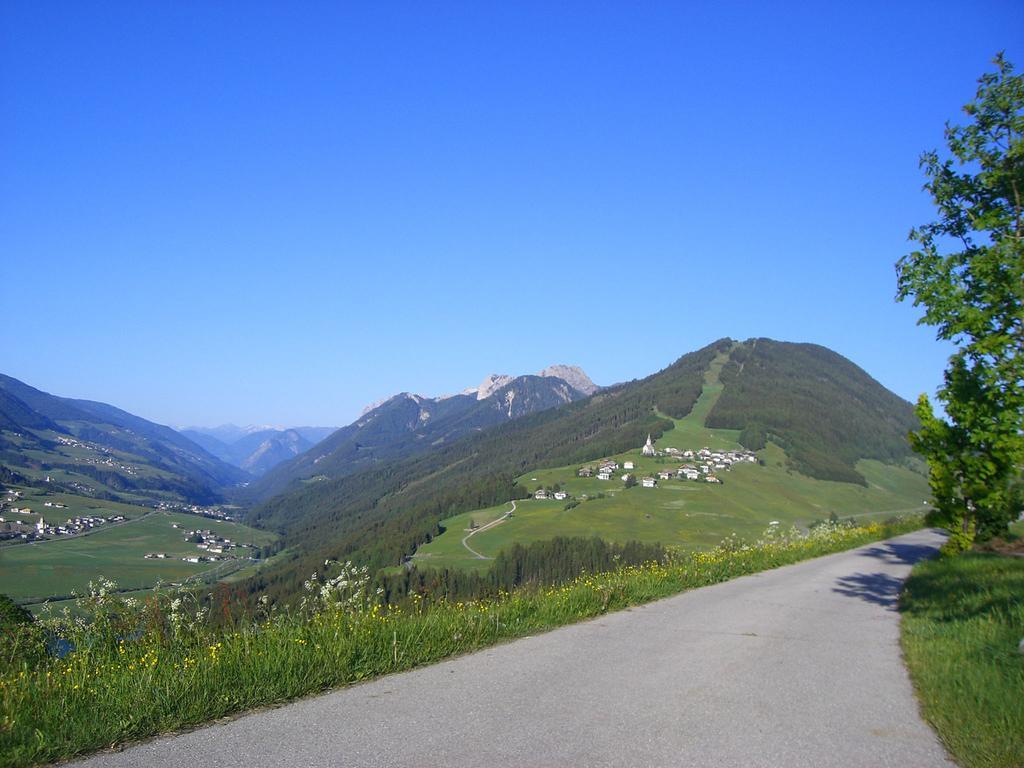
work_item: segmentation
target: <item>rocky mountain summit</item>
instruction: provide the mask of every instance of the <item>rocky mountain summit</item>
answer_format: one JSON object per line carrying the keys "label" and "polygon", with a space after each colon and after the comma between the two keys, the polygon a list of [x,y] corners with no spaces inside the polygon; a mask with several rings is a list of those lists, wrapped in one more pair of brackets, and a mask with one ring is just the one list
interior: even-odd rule
{"label": "rocky mountain summit", "polygon": [[[600,389],[580,367],[560,364],[547,367],[533,376],[541,378],[559,379],[582,396],[588,396]],[[469,387],[461,391],[461,395],[474,397],[478,401],[487,399],[521,377],[504,374],[494,373],[485,377],[479,385]],[[449,399],[458,395],[444,395],[434,398],[404,392],[370,403],[361,410],[359,419],[396,397],[405,397],[416,398],[418,402],[436,402]]]}

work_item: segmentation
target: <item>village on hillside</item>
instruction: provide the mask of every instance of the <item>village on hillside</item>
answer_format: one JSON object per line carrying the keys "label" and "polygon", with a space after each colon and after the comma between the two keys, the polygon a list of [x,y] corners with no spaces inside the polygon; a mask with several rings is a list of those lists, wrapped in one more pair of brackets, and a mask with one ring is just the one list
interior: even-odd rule
{"label": "village on hillside", "polygon": [[[593,478],[600,481],[610,481],[616,477],[629,487],[637,485],[643,488],[657,488],[658,483],[674,479],[712,484],[722,484],[721,474],[729,471],[740,463],[757,464],[759,460],[755,452],[743,449],[715,450],[706,447],[696,450],[689,449],[683,450],[671,447],[660,450],[656,448],[649,434],[647,440],[640,452],[643,457],[679,460],[680,464],[673,470],[661,470],[639,478],[634,473],[638,462],[628,459],[618,460],[611,458],[577,468],[576,475],[580,478]],[[532,497],[538,500],[564,500],[569,498],[569,493],[559,488],[552,489],[539,488]]]}
{"label": "village on hillside", "polygon": [[[659,480],[664,481],[675,477],[681,480],[700,481],[713,484],[722,482],[717,473],[726,472],[738,463],[758,463],[758,458],[754,452],[747,450],[712,450],[706,447],[696,450],[682,450],[670,447],[662,451],[655,449],[649,434],[647,441],[640,451],[644,457],[667,457],[684,460],[675,470],[664,470],[657,472],[655,476],[646,476],[640,480],[640,486],[650,488],[656,487]],[[609,480],[620,468],[620,463],[612,459],[606,459],[593,466],[583,466],[577,472],[578,477],[595,477],[599,480]],[[625,459],[621,464],[622,470],[635,470],[635,462]],[[627,472],[620,477],[626,483],[632,475]]]}

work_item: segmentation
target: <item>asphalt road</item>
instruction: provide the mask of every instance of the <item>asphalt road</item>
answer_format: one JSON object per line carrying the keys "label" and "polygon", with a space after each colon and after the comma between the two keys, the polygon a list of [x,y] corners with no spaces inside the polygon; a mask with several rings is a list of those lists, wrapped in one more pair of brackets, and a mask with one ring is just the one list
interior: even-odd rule
{"label": "asphalt road", "polygon": [[787,768],[837,766],[921,768],[951,765],[934,735],[922,721],[899,652],[896,598],[912,562],[933,552],[942,541],[938,533],[922,531],[878,544],[709,587],[425,668],[371,682],[177,736],[162,738],[76,763],[83,766],[389,766],[783,766]]}

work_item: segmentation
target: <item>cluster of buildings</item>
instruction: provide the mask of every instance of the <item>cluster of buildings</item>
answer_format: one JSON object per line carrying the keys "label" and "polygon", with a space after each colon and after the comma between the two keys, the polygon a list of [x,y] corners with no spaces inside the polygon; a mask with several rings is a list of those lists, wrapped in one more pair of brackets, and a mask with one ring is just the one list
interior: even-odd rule
{"label": "cluster of buildings", "polygon": [[569,494],[563,491],[557,491],[551,492],[544,489],[539,489],[534,493],[534,498],[538,500],[546,500],[550,499],[559,500],[564,500],[568,498]]}
{"label": "cluster of buildings", "polygon": [[[647,488],[657,487],[658,481],[670,480],[673,476],[681,480],[701,481],[714,484],[722,483],[716,473],[728,471],[737,463],[755,463],[759,460],[754,452],[746,450],[725,450],[713,451],[706,447],[696,451],[667,448],[663,451],[656,451],[649,435],[647,441],[642,450],[642,455],[649,457],[665,456],[685,460],[677,469],[671,471],[665,470],[657,472],[655,476],[643,477],[640,481],[641,486]],[[620,468],[619,462],[610,459],[602,461],[596,468],[590,466],[582,467],[577,471],[578,477],[588,478],[595,477],[599,480],[611,480]],[[635,470],[635,462],[625,459],[621,465],[621,470]],[[620,476],[623,482],[628,482],[632,476],[628,471]]]}
{"label": "cluster of buildings", "polygon": [[707,482],[721,482],[715,475],[716,472],[728,471],[735,465],[741,463],[757,463],[758,459],[754,452],[746,450],[734,450],[712,451],[706,447],[695,452],[691,450],[682,451],[672,448],[666,449],[667,454],[681,457],[690,461],[680,466],[677,472],[681,479],[696,480],[703,478]]}
{"label": "cluster of buildings", "polygon": [[[0,531],[0,540],[11,540],[36,541],[51,537],[79,535],[106,524],[125,521],[125,515],[116,514],[110,516],[88,515],[80,515],[67,519],[62,523],[48,523],[41,514],[35,522],[13,519],[13,515],[25,516],[38,514],[29,506],[20,507],[23,492],[9,489],[0,505],[0,523],[5,529]],[[63,510],[67,508],[66,504],[54,501],[45,501],[42,506],[51,510]]]}
{"label": "cluster of buildings", "polygon": [[76,458],[83,463],[109,467],[118,469],[131,476],[138,476],[138,470],[136,466],[122,463],[116,459],[112,451],[106,447],[71,437],[58,435],[55,441],[61,445],[72,448],[81,449],[105,455],[105,458]]}
{"label": "cluster of buildings", "polygon": [[104,517],[93,515],[83,515],[67,519],[65,523],[59,524],[48,524],[41,515],[36,524],[36,534],[38,538],[47,537],[76,535],[81,534],[108,523],[124,522],[127,518],[123,515],[117,514],[112,516]]}
{"label": "cluster of buildings", "polygon": [[110,449],[92,443],[80,441],[74,438],[58,435],[55,442],[68,447],[79,448],[109,454],[111,453]]}
{"label": "cluster of buildings", "polygon": [[[613,473],[620,468],[618,462],[610,460],[606,460],[599,465],[596,470],[591,467],[583,467],[578,470],[577,475],[584,478],[590,478],[595,476],[600,480],[610,480]],[[632,468],[633,462],[624,462],[624,468]]]}
{"label": "cluster of buildings", "polygon": [[173,511],[182,512],[212,519],[228,521],[234,521],[235,517],[216,507],[204,507],[183,503],[163,501],[154,505],[154,508],[165,511]]}
{"label": "cluster of buildings", "polygon": [[[186,542],[195,544],[200,553],[195,555],[187,555],[180,557],[182,561],[193,563],[215,562],[229,558],[225,557],[225,553],[232,549],[248,547],[251,545],[236,543],[207,529],[188,530],[183,539]],[[144,559],[166,559],[172,556],[162,552],[152,552],[144,555]],[[172,523],[172,528],[179,529],[182,527],[177,523]]]}

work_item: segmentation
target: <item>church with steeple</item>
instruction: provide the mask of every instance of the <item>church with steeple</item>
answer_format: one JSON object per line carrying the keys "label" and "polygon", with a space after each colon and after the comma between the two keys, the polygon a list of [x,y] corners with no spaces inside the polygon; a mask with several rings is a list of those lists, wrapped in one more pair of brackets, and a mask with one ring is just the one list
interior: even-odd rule
{"label": "church with steeple", "polygon": [[642,455],[652,457],[656,455],[656,452],[652,442],[650,434],[649,434],[646,442],[642,449]]}

